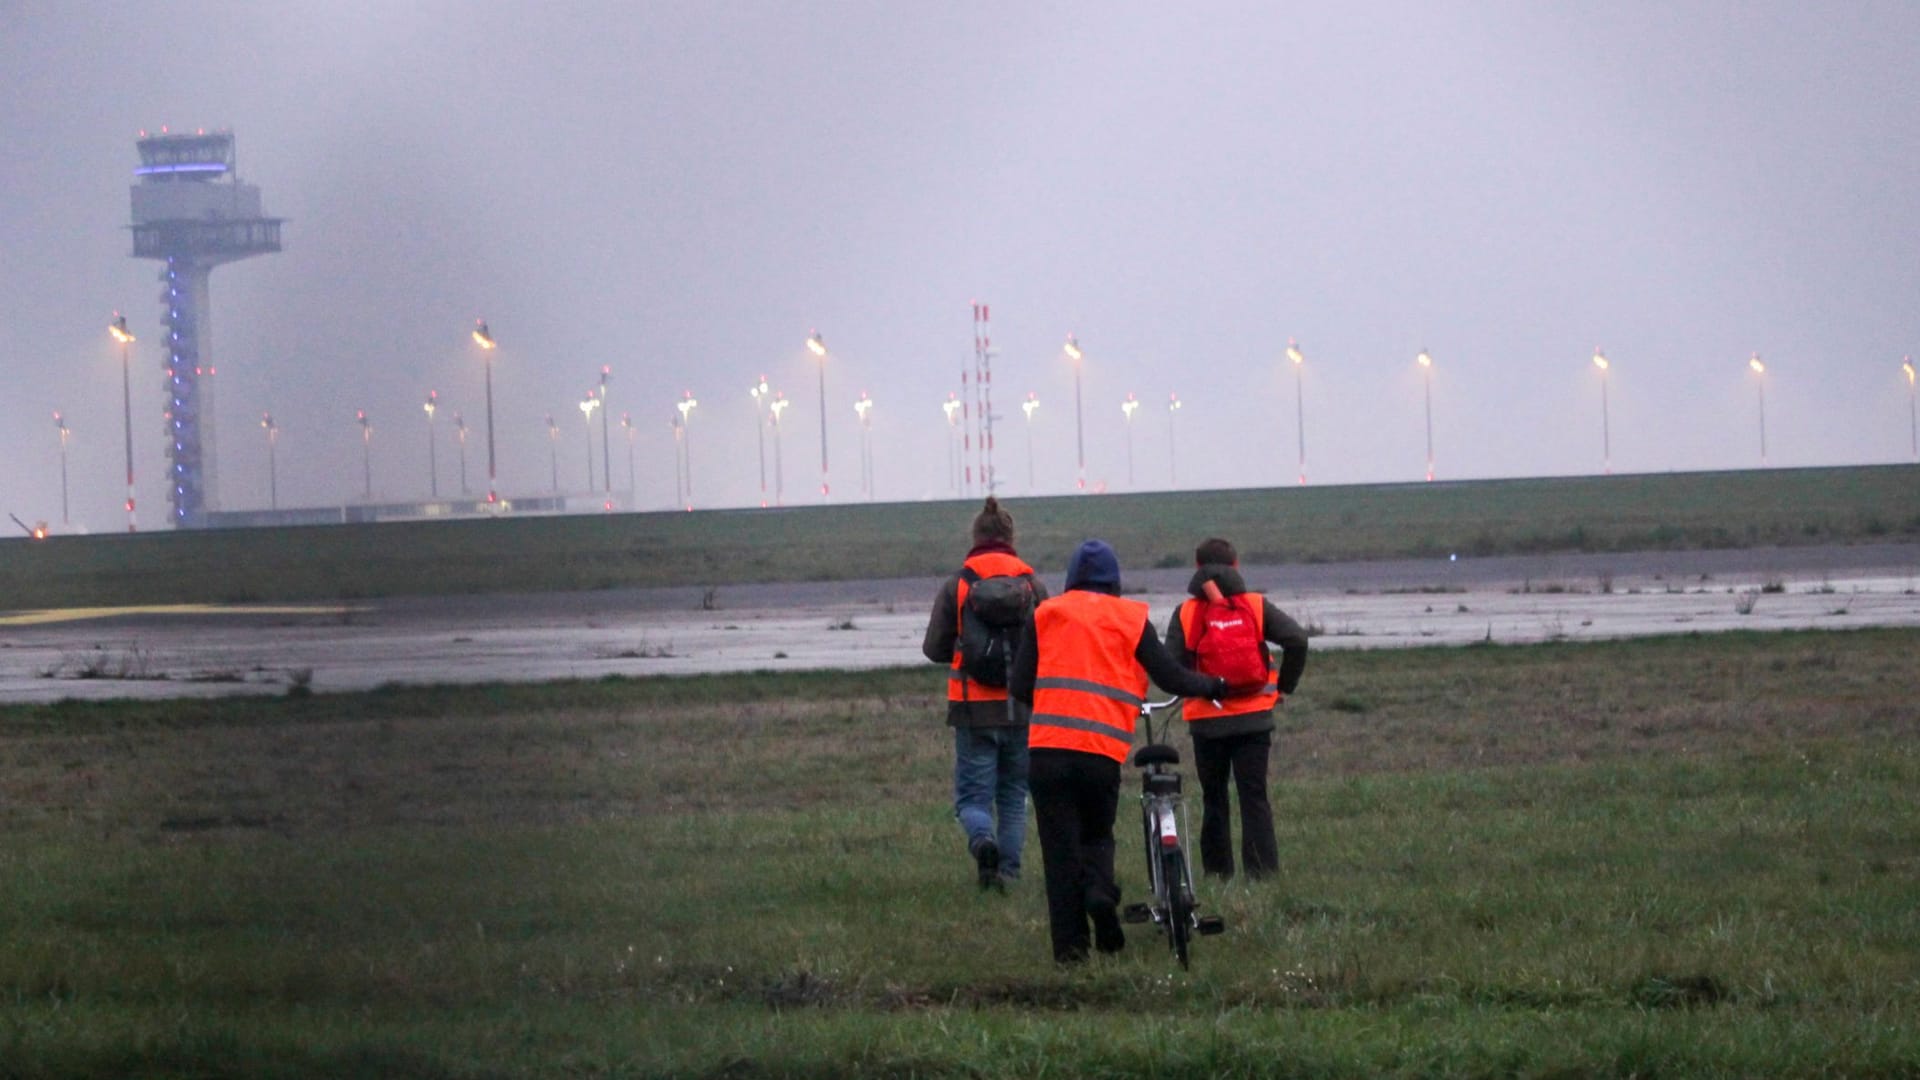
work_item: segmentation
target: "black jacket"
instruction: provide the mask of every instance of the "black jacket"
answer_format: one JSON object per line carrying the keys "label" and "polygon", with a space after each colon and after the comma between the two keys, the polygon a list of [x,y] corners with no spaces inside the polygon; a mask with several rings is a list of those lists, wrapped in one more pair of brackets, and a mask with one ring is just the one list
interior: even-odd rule
{"label": "black jacket", "polygon": [[[1278,671],[1278,687],[1283,694],[1291,694],[1296,688],[1306,665],[1309,646],[1307,633],[1297,622],[1270,601],[1263,598],[1264,652],[1267,643],[1280,646],[1282,655]],[[1195,738],[1218,737],[1273,730],[1274,720],[1271,709],[1216,718],[1190,723],[1189,728]],[[1190,581],[1188,593],[1196,598],[1205,599],[1204,584],[1213,581],[1226,597],[1249,592],[1237,567],[1210,564],[1200,566]],[[1176,609],[1167,629],[1167,649],[1183,665],[1192,666],[1193,655],[1185,640]]]}

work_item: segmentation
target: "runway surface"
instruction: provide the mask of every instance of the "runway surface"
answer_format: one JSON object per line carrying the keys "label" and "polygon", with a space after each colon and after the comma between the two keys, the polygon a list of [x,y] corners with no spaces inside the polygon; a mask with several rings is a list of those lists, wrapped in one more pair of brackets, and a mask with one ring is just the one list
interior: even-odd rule
{"label": "runway surface", "polygon": [[[398,598],[341,604],[187,605],[0,612],[0,702],[283,692],[301,680],[320,692],[409,684],[539,681],[603,676],[866,668],[927,663],[919,651],[938,578],[704,588],[700,586],[594,592]],[[1727,630],[1920,625],[1920,543],[1857,546],[1394,561],[1245,568],[1246,580],[1315,632],[1314,648],[1373,648],[1596,639]],[[1188,568],[1125,571],[1126,593],[1150,604],[1161,628],[1184,593]],[[1041,568],[1050,588],[1058,589],[1062,568]]]}

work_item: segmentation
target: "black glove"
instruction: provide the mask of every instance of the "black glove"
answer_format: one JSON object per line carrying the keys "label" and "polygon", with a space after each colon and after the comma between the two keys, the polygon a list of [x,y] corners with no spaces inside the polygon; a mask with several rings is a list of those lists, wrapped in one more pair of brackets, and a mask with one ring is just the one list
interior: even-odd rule
{"label": "black glove", "polygon": [[1209,696],[1213,701],[1220,701],[1230,697],[1230,685],[1224,677],[1212,676],[1213,689]]}

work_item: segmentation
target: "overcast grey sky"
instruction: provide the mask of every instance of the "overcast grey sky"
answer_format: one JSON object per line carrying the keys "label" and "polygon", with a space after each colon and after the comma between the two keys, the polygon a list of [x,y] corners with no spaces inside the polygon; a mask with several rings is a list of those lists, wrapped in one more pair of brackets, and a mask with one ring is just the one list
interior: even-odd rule
{"label": "overcast grey sky", "polygon": [[1184,400],[1174,425],[1179,487],[1288,485],[1296,472],[1295,383],[1283,349],[1302,342],[1308,469],[1313,483],[1419,480],[1426,468],[1419,349],[1431,351],[1433,432],[1440,479],[1599,472],[1602,444],[1596,344],[1613,360],[1609,401],[1616,472],[1756,466],[1759,400],[1747,356],[1763,356],[1769,463],[1784,466],[1908,460],[1909,399],[1900,359],[1920,349],[1920,103],[1912,68],[1920,6],[1905,3],[1393,4],[406,3],[0,2],[0,453],[0,510],[59,521],[58,408],[68,415],[75,526],[123,527],[118,355],[104,329],[117,308],[139,336],[134,409],[143,526],[165,520],[156,264],[130,259],[128,188],[141,129],[232,128],[242,172],[286,224],[284,252],[219,268],[213,276],[221,508],[267,504],[263,410],[278,419],[281,505],[339,504],[361,495],[358,408],[372,416],[375,494],[420,498],[429,486],[424,394],[439,391],[441,491],[457,486],[450,412],[468,416],[471,483],[485,490],[481,364],[466,331],[482,315],[498,337],[495,422],[503,493],[543,493],[551,484],[545,416],[557,418],[562,486],[585,487],[585,435],[576,402],[610,363],[613,413],[634,415],[641,506],[673,502],[672,402],[690,388],[699,400],[690,434],[696,503],[743,506],[759,501],[751,382],[762,373],[791,399],[782,445],[789,503],[817,502],[820,398],[805,338],[816,327],[828,342],[827,415],[835,501],[858,494],[858,393],[871,393],[877,495],[905,500],[947,494],[943,400],[972,358],[971,302],[991,304],[1003,491],[1028,491],[1021,396],[1039,395],[1032,435],[1039,491],[1074,485],[1073,371],[1060,346],[1069,331],[1082,341],[1089,481],[1127,488],[1125,394],[1147,402],[1133,422],[1134,487],[1171,486],[1167,394]]}

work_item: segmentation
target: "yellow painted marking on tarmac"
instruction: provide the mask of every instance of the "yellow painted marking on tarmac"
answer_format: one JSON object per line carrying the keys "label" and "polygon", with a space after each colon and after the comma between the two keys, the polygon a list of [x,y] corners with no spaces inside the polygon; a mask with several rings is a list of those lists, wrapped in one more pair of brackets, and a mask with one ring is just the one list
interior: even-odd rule
{"label": "yellow painted marking on tarmac", "polygon": [[0,626],[25,626],[84,621],[130,615],[308,615],[337,616],[363,609],[337,605],[226,605],[204,604],[162,604],[107,607],[87,607],[15,612],[0,615]]}

